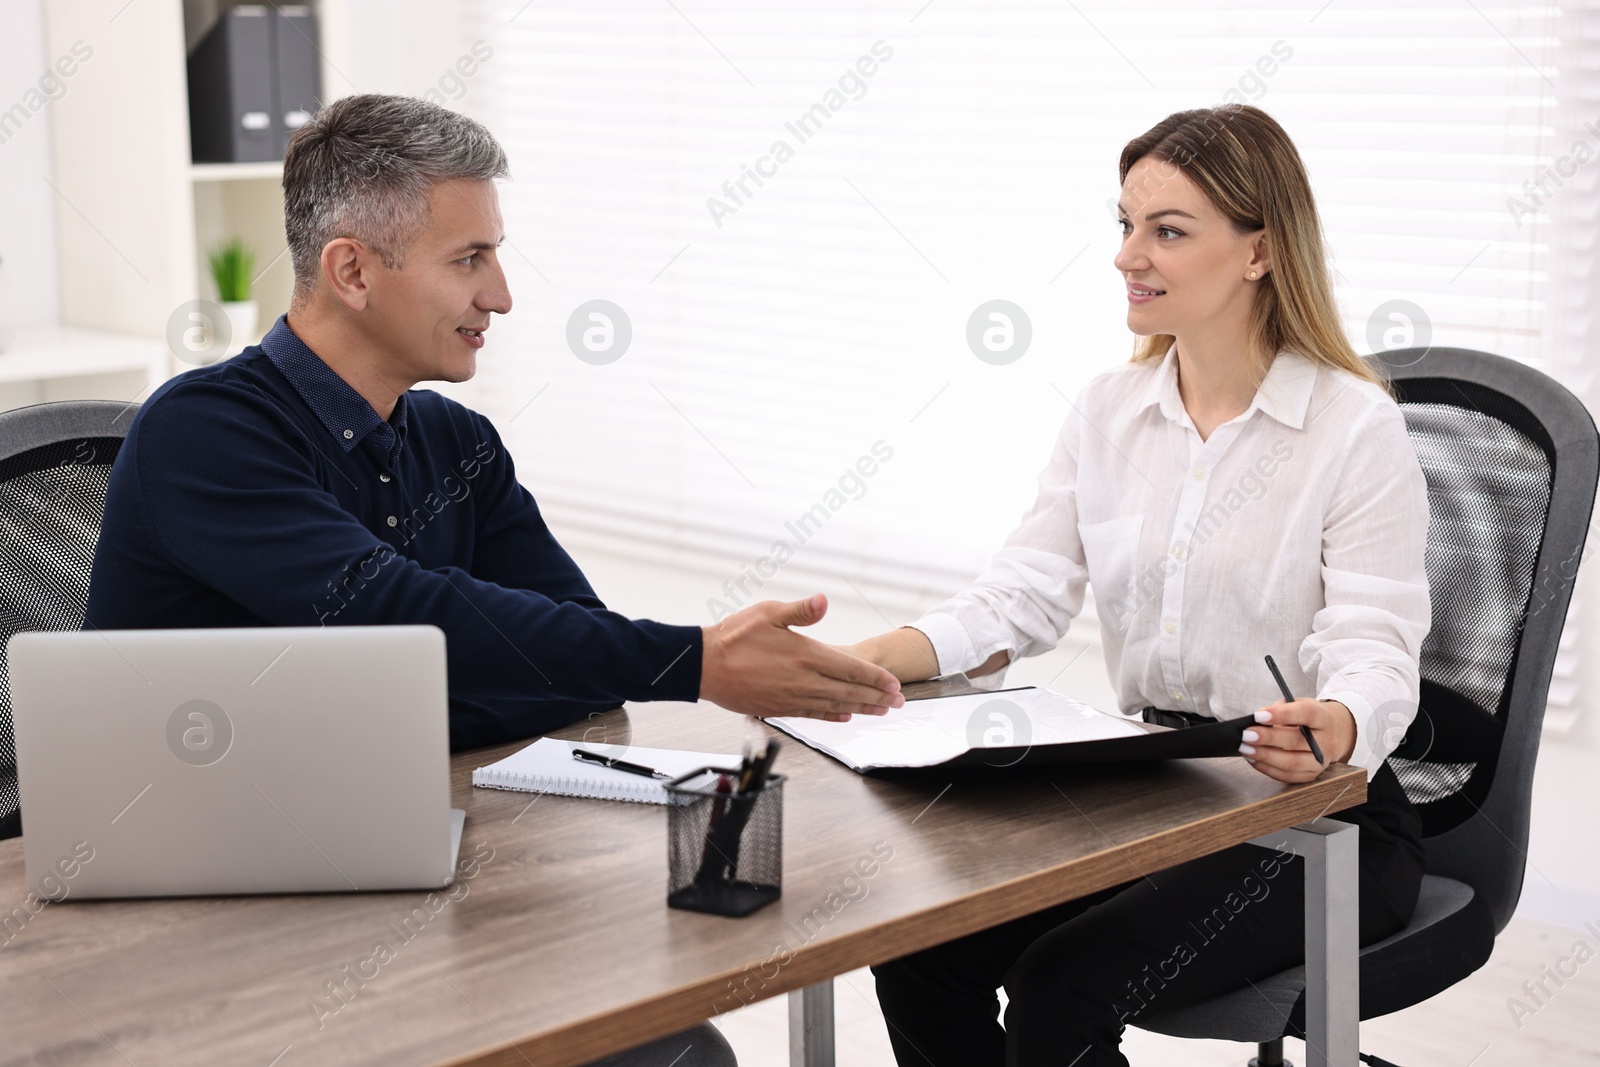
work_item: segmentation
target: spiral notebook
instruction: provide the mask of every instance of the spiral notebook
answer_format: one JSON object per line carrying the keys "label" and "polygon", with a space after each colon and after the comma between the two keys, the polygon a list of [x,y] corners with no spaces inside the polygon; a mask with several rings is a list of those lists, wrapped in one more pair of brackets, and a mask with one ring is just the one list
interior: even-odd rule
{"label": "spiral notebook", "polygon": [[576,742],[545,737],[495,763],[473,770],[473,786],[579,797],[660,804],[669,802],[663,781],[573,759],[572,750],[576,748],[650,767],[676,777],[705,766],[738,767],[742,757],[735,755]]}

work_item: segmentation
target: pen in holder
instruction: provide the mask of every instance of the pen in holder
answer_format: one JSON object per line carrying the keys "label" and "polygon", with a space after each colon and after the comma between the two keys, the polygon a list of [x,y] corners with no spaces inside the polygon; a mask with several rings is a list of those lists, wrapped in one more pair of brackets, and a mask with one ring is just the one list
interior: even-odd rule
{"label": "pen in holder", "polygon": [[769,775],[760,787],[745,793],[732,792],[729,783],[738,779],[739,771],[705,767],[664,783],[668,794],[669,873],[668,904],[672,907],[737,917],[748,915],[781,896],[782,848],[782,775]]}

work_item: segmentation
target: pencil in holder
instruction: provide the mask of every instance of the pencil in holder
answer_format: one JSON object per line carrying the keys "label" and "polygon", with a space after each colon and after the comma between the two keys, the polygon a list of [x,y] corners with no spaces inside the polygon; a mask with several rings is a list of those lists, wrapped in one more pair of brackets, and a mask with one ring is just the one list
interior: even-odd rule
{"label": "pencil in holder", "polygon": [[717,791],[720,778],[731,784],[738,779],[738,771],[708,767],[688,773],[665,784],[668,793],[669,879],[668,906],[734,917],[746,916],[781,897],[782,851],[782,775],[771,775],[760,789],[743,794]]}

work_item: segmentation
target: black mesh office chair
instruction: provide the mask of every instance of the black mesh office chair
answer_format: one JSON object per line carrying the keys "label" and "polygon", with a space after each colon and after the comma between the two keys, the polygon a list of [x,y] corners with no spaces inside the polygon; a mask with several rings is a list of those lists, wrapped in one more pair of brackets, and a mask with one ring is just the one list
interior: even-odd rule
{"label": "black mesh office chair", "polygon": [[5,647],[12,634],[26,631],[79,629],[82,625],[88,598],[90,572],[101,525],[110,470],[138,406],[108,401],[75,401],[37,405],[0,413],[0,840],[21,834],[17,769]]}
{"label": "black mesh office chair", "polygon": [[[1420,711],[1390,763],[1422,818],[1427,871],[1414,918],[1405,930],[1360,951],[1360,1016],[1363,1020],[1402,1010],[1448,988],[1483,965],[1517,904],[1524,874],[1534,768],[1549,683],[1600,474],[1600,438],[1586,408],[1571,393],[1535,369],[1500,357],[1463,349],[1433,348],[1382,352],[1428,485],[1431,524],[1425,558],[1434,602],[1432,628],[1422,647]],[[1256,1042],[1260,1067],[1283,1064],[1283,1036],[1303,1036],[1305,975],[1303,966],[1212,1001],[1139,1020],[1140,1028],[1174,1036]]]}

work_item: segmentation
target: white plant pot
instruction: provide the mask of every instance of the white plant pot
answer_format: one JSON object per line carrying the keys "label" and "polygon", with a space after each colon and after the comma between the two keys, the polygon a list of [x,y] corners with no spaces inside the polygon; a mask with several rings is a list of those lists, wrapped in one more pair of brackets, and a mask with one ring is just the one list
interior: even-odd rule
{"label": "white plant pot", "polygon": [[248,347],[258,342],[259,305],[254,299],[245,301],[223,302],[221,306],[228,319],[230,328],[230,340],[223,358],[228,358],[238,354]]}

